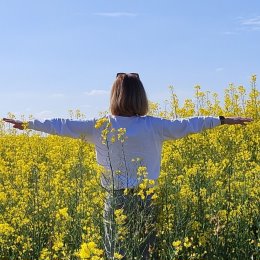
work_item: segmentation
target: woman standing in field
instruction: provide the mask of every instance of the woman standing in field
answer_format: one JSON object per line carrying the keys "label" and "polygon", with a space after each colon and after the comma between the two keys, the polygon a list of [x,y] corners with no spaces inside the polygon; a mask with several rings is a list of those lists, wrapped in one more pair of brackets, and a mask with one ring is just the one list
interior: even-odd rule
{"label": "woman standing in field", "polygon": [[[100,119],[84,120],[55,119],[42,121],[36,120],[28,122],[27,128],[51,134],[76,138],[82,138],[86,141],[95,145],[97,162],[104,168],[101,183],[108,193],[105,203],[104,217],[105,221],[104,238],[104,243],[107,259],[114,259],[117,252],[129,259],[135,259],[160,259],[157,254],[157,246],[155,225],[157,217],[157,209],[151,201],[152,193],[143,198],[133,195],[138,188],[142,180],[141,175],[145,175],[149,182],[150,186],[155,185],[160,173],[161,153],[163,141],[181,138],[193,133],[198,133],[206,129],[210,129],[223,124],[239,124],[243,125],[253,120],[249,118],[233,117],[198,117],[170,120],[148,116],[148,101],[144,87],[137,73],[118,73],[112,87],[110,99],[110,114]],[[143,237],[139,242],[138,248],[126,249],[118,239],[114,215],[119,210],[127,216],[126,226],[128,225],[131,234],[127,236],[129,244],[136,234],[133,230],[140,232]],[[4,118],[5,122],[13,124],[13,127],[21,130],[25,127],[21,121]],[[142,215],[142,224],[135,218],[141,211]]]}

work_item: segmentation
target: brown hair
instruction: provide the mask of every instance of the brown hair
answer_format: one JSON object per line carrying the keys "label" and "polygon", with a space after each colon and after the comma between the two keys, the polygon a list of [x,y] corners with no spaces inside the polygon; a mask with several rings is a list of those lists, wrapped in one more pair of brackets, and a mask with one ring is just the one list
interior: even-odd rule
{"label": "brown hair", "polygon": [[148,101],[146,93],[142,83],[138,76],[134,74],[120,74],[116,79],[112,87],[110,99],[110,110],[112,115],[125,116],[135,116],[137,115],[142,116],[147,114],[148,110]]}

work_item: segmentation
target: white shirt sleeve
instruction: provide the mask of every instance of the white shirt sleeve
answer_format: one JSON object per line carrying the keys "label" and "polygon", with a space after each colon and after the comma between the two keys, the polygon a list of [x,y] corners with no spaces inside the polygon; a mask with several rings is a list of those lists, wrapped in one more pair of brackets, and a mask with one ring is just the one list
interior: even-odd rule
{"label": "white shirt sleeve", "polygon": [[38,131],[44,132],[50,134],[75,138],[81,138],[91,143],[94,143],[94,132],[95,120],[76,120],[64,119],[60,119],[56,118],[58,119],[53,119],[41,121],[39,120],[29,121],[29,129],[32,129]]}
{"label": "white shirt sleeve", "polygon": [[204,117],[200,116],[202,117],[194,117],[182,119],[170,120],[163,119],[163,141],[173,139],[178,139],[186,136],[193,133],[198,133],[204,130],[213,128],[221,124],[220,119],[217,117]]}

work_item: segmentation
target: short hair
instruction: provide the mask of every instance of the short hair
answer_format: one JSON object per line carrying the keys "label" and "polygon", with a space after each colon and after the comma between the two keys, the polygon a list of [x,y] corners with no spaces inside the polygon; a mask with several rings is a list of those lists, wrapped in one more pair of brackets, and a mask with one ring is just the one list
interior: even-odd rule
{"label": "short hair", "polygon": [[146,93],[142,83],[137,74],[125,74],[121,73],[123,74],[118,74],[117,78],[113,84],[110,97],[110,111],[112,115],[123,116],[145,116],[148,112],[148,101]]}

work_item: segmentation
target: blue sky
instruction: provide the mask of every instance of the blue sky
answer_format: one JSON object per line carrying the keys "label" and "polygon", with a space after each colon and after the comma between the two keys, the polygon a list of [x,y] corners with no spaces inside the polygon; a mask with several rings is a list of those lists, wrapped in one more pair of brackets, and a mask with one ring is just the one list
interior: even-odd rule
{"label": "blue sky", "polygon": [[162,103],[169,95],[168,86],[173,85],[177,94],[181,100],[193,97],[195,85],[200,84],[202,89],[222,94],[229,83],[249,87],[250,75],[260,73],[260,1],[216,0],[185,0],[181,1],[169,0],[57,0],[5,0],[0,0],[0,108],[1,118],[9,112],[26,115],[31,114],[37,118],[66,117],[69,109],[79,109],[90,118],[107,109],[109,101],[109,92],[117,72],[138,72],[146,89],[150,100]]}

